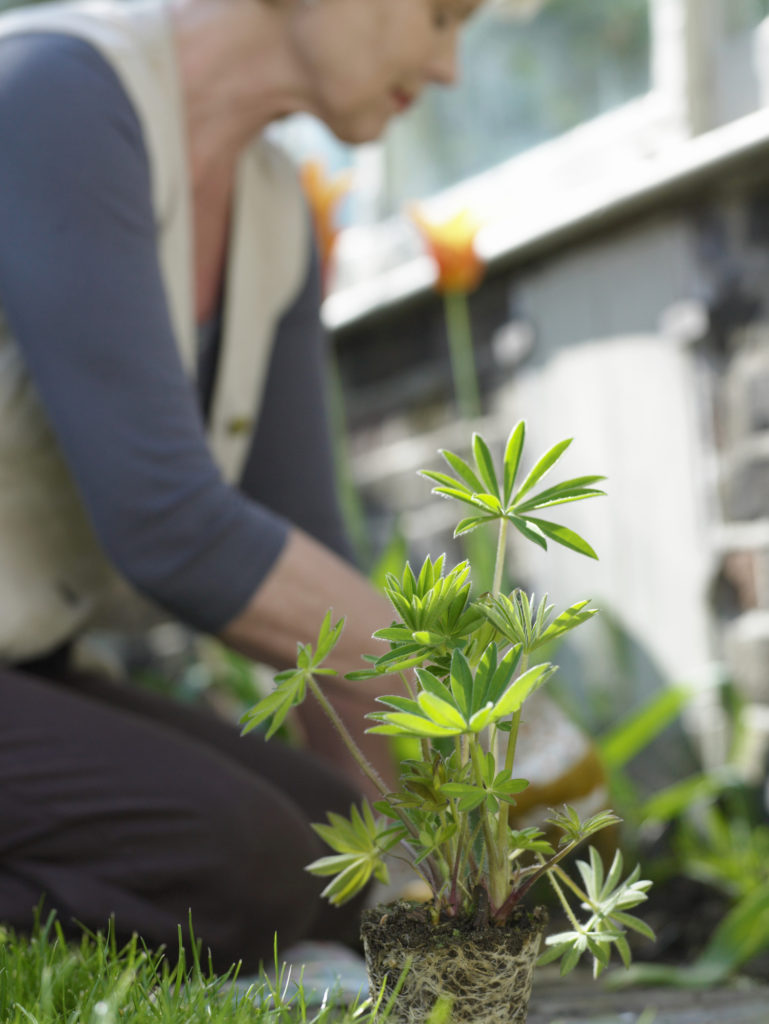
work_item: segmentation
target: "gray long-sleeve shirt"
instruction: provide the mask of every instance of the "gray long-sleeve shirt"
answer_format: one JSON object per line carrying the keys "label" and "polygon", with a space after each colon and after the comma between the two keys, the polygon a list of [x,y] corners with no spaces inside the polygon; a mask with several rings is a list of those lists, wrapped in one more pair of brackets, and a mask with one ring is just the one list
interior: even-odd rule
{"label": "gray long-sleeve shirt", "polygon": [[112,68],[87,42],[54,33],[32,33],[0,41],[0,301],[105,552],[127,579],[181,619],[198,628],[216,631],[241,610],[280,554],[291,521],[347,557],[350,553],[333,488],[331,450],[325,412],[324,347],[318,319],[319,286],[316,260],[300,296],[278,327],[263,404],[239,490],[224,484],[208,450],[203,416],[215,365],[215,345],[202,348],[199,381],[191,382],[180,364],[159,268],[147,157],[137,116]]}

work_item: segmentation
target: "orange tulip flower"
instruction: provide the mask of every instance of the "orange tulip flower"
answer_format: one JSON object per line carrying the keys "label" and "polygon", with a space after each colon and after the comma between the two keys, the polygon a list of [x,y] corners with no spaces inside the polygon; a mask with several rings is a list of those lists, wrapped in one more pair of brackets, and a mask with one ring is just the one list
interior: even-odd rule
{"label": "orange tulip flower", "polygon": [[318,160],[308,160],[302,166],[300,171],[303,187],[311,209],[320,256],[323,281],[327,283],[332,260],[333,252],[339,231],[335,218],[338,205],[351,188],[352,180],[352,172],[343,172],[331,177],[327,175],[323,164]]}
{"label": "orange tulip flower", "polygon": [[438,275],[436,286],[440,293],[470,293],[480,284],[485,268],[475,249],[475,239],[481,225],[465,208],[446,221],[436,223],[425,217],[417,207],[411,207],[410,214],[421,233],[436,264]]}

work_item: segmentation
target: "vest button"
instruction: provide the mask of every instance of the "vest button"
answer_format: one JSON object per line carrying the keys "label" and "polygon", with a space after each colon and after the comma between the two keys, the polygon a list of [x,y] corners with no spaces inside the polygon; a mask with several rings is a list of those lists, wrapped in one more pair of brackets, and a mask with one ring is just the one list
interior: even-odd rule
{"label": "vest button", "polygon": [[230,435],[239,435],[252,432],[254,422],[252,417],[246,416],[238,416],[230,419],[225,423],[226,432]]}

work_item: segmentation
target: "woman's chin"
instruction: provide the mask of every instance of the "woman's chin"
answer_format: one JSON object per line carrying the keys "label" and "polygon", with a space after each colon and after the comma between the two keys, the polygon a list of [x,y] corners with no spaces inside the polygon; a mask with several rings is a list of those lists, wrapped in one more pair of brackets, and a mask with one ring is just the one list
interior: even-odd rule
{"label": "woman's chin", "polygon": [[391,119],[392,115],[368,115],[343,119],[327,120],[326,125],[341,142],[351,145],[359,145],[374,142],[381,138]]}

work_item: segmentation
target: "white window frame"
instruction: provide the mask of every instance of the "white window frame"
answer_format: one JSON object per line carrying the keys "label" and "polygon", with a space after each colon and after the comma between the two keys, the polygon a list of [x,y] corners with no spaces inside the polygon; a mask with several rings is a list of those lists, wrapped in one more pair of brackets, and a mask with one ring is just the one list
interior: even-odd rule
{"label": "white window frame", "polygon": [[[437,219],[466,206],[488,225],[478,236],[478,250],[490,263],[532,243],[536,238],[556,234],[559,228],[621,199],[623,194],[658,178],[657,165],[686,162],[686,148],[691,140],[714,126],[714,99],[710,85],[720,40],[722,3],[729,0],[649,0],[651,37],[651,88],[647,93],[560,136],[445,190],[423,204]],[[435,274],[430,260],[421,254],[416,231],[401,214],[379,223],[352,227],[341,233],[337,250],[336,285],[324,303],[323,316],[328,329],[336,330],[431,288]],[[383,174],[383,148],[369,145],[356,154],[357,186],[364,196],[375,193]]]}

